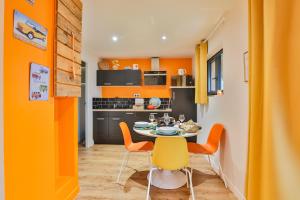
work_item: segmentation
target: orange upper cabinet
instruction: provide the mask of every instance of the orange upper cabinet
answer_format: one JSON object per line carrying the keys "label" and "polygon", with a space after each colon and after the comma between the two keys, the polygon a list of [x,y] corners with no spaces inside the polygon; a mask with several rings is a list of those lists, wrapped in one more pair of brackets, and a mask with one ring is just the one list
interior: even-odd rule
{"label": "orange upper cabinet", "polygon": [[81,44],[82,22],[82,4],[81,0],[57,0],[56,34],[55,63],[55,96],[60,97],[81,97]]}

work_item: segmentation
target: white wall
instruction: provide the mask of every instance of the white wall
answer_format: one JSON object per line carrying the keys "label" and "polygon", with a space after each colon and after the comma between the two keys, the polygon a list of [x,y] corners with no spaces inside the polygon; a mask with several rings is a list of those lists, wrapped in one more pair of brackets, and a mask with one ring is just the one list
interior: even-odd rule
{"label": "white wall", "polygon": [[248,8],[247,0],[238,0],[233,8],[225,16],[225,22],[209,41],[209,57],[223,48],[224,52],[223,66],[224,92],[224,96],[219,96],[209,97],[209,106],[198,106],[198,121],[203,127],[202,135],[199,136],[198,140],[199,144],[205,142],[210,129],[212,125],[217,122],[224,124],[226,131],[222,140],[220,150],[214,160],[215,166],[220,161],[226,179],[230,188],[240,199],[244,199],[245,190],[245,178],[247,166],[248,142],[248,83],[245,83],[243,77],[243,54],[248,48]]}
{"label": "white wall", "polygon": [[95,97],[100,97],[100,88],[96,86],[96,71],[98,68],[97,64],[98,60],[98,57],[90,53],[83,48],[83,50],[82,59],[87,63],[86,74],[86,125],[86,147],[90,147],[94,145],[93,136],[93,117],[92,102],[92,98]]}
{"label": "white wall", "polygon": [[86,147],[90,147],[94,145],[93,136],[93,119],[92,102],[92,98],[95,97],[100,97],[101,92],[100,87],[96,87],[96,71],[98,68],[97,64],[98,62],[98,56],[93,54],[87,47],[87,42],[91,39],[87,37],[87,32],[92,31],[93,26],[89,25],[90,21],[88,21],[88,19],[92,19],[88,16],[90,14],[89,11],[90,8],[85,5],[87,5],[84,0],[83,3],[83,37],[82,56],[82,60],[86,62],[87,63],[86,76],[86,99],[87,103],[86,104]]}
{"label": "white wall", "polygon": [[4,141],[3,119],[3,73],[3,44],[4,24],[4,0],[0,0],[0,200],[4,200],[4,144],[3,139]]}

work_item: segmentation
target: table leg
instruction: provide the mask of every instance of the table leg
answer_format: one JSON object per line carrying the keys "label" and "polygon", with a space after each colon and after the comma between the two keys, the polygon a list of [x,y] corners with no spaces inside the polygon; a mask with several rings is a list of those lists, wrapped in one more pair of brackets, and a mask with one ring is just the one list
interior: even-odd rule
{"label": "table leg", "polygon": [[186,175],[182,172],[178,170],[173,171],[165,170],[154,169],[152,174],[152,178],[151,185],[155,186],[162,189],[176,189],[181,187],[185,185],[187,180]]}

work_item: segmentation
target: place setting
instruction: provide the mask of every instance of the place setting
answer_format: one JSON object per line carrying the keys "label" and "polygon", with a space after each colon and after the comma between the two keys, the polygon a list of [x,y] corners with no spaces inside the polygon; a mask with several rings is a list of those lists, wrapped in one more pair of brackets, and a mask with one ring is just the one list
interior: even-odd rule
{"label": "place setting", "polygon": [[186,117],[182,114],[178,116],[178,122],[174,117],[170,117],[168,113],[164,113],[163,117],[160,117],[156,118],[154,114],[150,114],[149,117],[149,121],[151,122],[142,121],[138,121],[134,123],[134,131],[140,134],[154,137],[165,136],[182,136],[184,137],[185,135],[189,137],[194,135],[198,133],[199,130],[201,130],[201,126],[191,120],[184,122]]}

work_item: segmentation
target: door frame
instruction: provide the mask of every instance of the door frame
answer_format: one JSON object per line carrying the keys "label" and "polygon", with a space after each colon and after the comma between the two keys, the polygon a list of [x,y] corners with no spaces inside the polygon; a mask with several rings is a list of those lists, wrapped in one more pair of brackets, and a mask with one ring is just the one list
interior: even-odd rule
{"label": "door frame", "polygon": [[3,42],[4,32],[4,0],[0,0],[0,200],[4,200],[4,173],[4,127],[3,129],[4,124],[4,120],[3,101],[4,97],[3,88],[4,83],[3,78],[4,78],[3,74],[4,66],[4,46]]}

